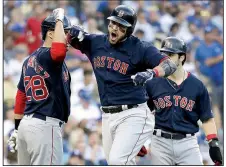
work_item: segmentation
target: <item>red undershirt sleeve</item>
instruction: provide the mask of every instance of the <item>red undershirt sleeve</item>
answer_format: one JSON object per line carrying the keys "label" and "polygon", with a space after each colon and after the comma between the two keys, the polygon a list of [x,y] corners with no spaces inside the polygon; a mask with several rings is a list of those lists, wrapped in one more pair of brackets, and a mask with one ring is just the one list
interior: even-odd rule
{"label": "red undershirt sleeve", "polygon": [[64,60],[66,56],[67,49],[66,44],[57,42],[53,42],[50,50],[52,60],[60,62],[64,61]]}
{"label": "red undershirt sleeve", "polygon": [[25,105],[26,101],[26,93],[23,92],[18,89],[16,96],[16,99],[14,113],[17,114],[24,114],[25,107],[26,103]]}

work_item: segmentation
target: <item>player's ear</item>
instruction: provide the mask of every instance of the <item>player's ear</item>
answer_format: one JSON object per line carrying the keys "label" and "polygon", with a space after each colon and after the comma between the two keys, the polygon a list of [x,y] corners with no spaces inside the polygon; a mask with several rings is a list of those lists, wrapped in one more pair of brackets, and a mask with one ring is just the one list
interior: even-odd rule
{"label": "player's ear", "polygon": [[48,31],[47,34],[47,36],[51,39],[53,39],[53,31]]}
{"label": "player's ear", "polygon": [[182,61],[182,66],[184,64],[185,60],[185,55],[184,54],[180,54],[179,57],[181,63]]}

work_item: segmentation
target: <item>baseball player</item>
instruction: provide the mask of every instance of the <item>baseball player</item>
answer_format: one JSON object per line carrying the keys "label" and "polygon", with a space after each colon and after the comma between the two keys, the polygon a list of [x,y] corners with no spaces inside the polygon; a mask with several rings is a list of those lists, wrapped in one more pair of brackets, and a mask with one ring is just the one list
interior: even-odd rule
{"label": "baseball player", "polygon": [[62,135],[61,133],[63,124],[67,122],[70,111],[70,75],[64,61],[67,49],[66,37],[65,33],[70,29],[71,25],[69,19],[64,15],[64,11],[62,8],[58,8],[42,22],[41,29],[42,27],[42,37],[44,41],[43,46],[38,49],[26,59],[22,67],[21,77],[18,85],[18,89],[16,97],[15,111],[15,129],[9,140],[9,145],[12,152],[18,151],[18,165],[60,165],[62,161],[63,153]]}
{"label": "baseball player", "polygon": [[[145,142],[150,137],[154,127],[154,117],[151,113],[146,103],[147,99],[145,95],[146,93],[144,87],[142,86],[148,78],[167,76],[173,73],[176,69],[176,65],[167,57],[163,55],[150,43],[146,42],[142,42],[137,38],[131,35],[136,24],[137,16],[134,10],[129,7],[122,5],[115,7],[108,19],[110,21],[108,27],[108,34],[101,35],[89,34],[85,32],[81,27],[75,26],[72,27],[67,37],[69,44],[75,48],[80,50],[87,55],[92,65],[97,81],[101,104],[102,116],[102,137],[104,150],[108,164],[111,165],[135,165],[135,158]],[[140,72],[132,80],[130,77],[138,72]],[[133,82],[137,85],[136,87]],[[147,71],[146,69],[151,69]]]}
{"label": "baseball player", "polygon": [[222,157],[218,143],[217,132],[213,116],[211,109],[209,96],[206,88],[200,80],[199,80],[193,75],[182,68],[186,60],[186,44],[181,40],[175,37],[167,37],[162,43],[160,51],[166,54],[174,61],[177,66],[177,70],[171,75],[166,78],[155,78],[147,81],[146,86],[147,92],[150,99],[149,99],[148,103],[150,107],[153,105],[155,109],[155,128],[152,139],[151,148],[151,161],[152,165],[202,165],[202,159],[195,133],[199,131],[198,120],[202,120],[202,127],[205,133],[210,148],[209,151],[210,156],[214,163],[220,165],[222,164]]}

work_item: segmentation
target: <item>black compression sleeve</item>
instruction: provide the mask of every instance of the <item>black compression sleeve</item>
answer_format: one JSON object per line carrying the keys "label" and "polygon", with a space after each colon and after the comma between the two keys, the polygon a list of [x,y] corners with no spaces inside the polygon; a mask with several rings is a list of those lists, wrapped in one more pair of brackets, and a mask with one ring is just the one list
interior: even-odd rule
{"label": "black compression sleeve", "polygon": [[15,119],[15,129],[18,130],[18,127],[20,123],[21,119]]}

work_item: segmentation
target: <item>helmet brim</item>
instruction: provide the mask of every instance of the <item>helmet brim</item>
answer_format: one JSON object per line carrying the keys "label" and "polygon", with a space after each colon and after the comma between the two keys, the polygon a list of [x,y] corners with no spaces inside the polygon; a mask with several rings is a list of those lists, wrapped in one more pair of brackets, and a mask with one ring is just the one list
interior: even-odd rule
{"label": "helmet brim", "polygon": [[164,48],[164,47],[159,50],[162,52],[175,53],[176,54],[183,53],[185,53],[176,49],[168,48]]}
{"label": "helmet brim", "polygon": [[132,25],[123,19],[119,17],[115,16],[111,16],[106,19],[114,21],[126,27],[132,27]]}

